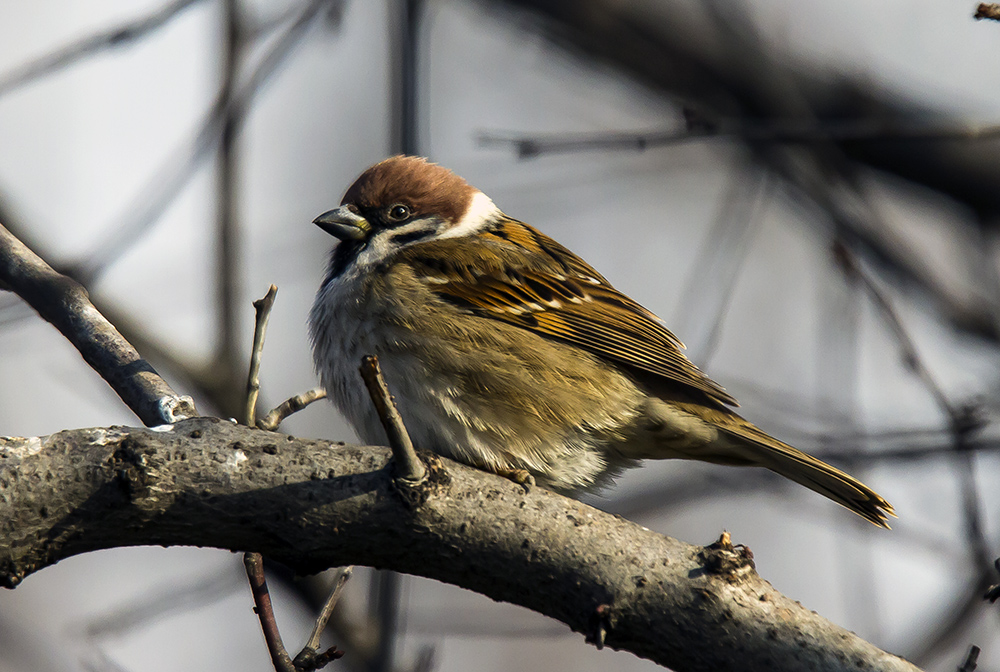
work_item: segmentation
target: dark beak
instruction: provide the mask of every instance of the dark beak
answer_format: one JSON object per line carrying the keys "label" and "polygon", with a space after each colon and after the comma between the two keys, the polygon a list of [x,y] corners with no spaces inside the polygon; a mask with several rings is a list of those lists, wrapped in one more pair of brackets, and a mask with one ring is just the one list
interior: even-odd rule
{"label": "dark beak", "polygon": [[371,226],[366,219],[358,214],[352,206],[345,205],[320,215],[312,222],[326,232],[343,241],[348,240],[362,240],[366,238],[371,230]]}

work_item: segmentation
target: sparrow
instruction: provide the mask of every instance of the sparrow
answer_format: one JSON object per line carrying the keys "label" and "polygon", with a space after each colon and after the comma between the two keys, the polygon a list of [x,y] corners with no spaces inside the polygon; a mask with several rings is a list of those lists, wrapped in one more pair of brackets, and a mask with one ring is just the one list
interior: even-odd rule
{"label": "sparrow", "polygon": [[309,326],[315,367],[328,394],[364,442],[383,444],[384,430],[357,371],[364,355],[376,354],[414,444],[480,469],[570,495],[602,488],[623,470],[646,459],[687,458],[716,464],[764,467],[823,495],[884,528],[894,508],[874,491],[851,476],[772,437],[735,412],[736,400],[685,357],[681,341],[650,311],[615,288],[588,263],[542,232],[503,213],[489,197],[446,168],[414,156],[395,156],[367,168],[348,189],[339,207],[319,215],[313,222],[338,240],[310,313]]}

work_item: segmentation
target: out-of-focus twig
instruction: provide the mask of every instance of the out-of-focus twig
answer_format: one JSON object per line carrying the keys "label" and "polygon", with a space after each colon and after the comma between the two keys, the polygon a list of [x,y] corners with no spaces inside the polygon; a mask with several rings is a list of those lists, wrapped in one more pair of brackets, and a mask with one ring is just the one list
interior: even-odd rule
{"label": "out-of-focus twig", "polygon": [[851,121],[805,121],[791,119],[787,120],[752,121],[739,120],[715,123],[691,124],[672,129],[631,132],[533,134],[485,129],[478,133],[478,143],[485,147],[512,147],[520,159],[528,159],[550,154],[618,150],[640,151],[688,142],[717,138],[759,143],[790,144],[806,144],[821,141],[841,142],[882,141],[938,141],[945,140],[978,141],[1000,137],[1000,124],[976,125],[913,123],[867,119]]}
{"label": "out-of-focus twig", "polygon": [[951,423],[960,424],[975,422],[975,418],[963,410],[953,406],[925,364],[892,304],[871,278],[865,273],[849,248],[842,241],[836,241],[833,250],[834,257],[840,267],[848,277],[858,280],[876,306],[900,347],[904,364],[916,374]]}
{"label": "out-of-focus twig", "polygon": [[126,208],[120,221],[109,228],[108,232],[92,245],[90,253],[82,257],[75,265],[73,275],[86,284],[98,276],[134,244],[151,225],[155,223],[195,173],[196,168],[209,156],[221,139],[227,119],[242,119],[254,97],[300,41],[308,28],[327,5],[337,0],[311,0],[273,43],[241,86],[229,97],[224,90],[220,92],[192,140],[179,149],[171,160],[151,178],[148,184]]}
{"label": "out-of-focus twig", "polygon": [[[239,294],[239,257],[237,173],[237,135],[244,109],[233,104],[243,44],[240,9],[238,0],[224,0],[222,54],[223,70],[219,98],[225,110],[218,147],[216,192],[217,200],[215,253],[217,329],[215,364],[225,370],[235,371],[238,367],[237,339]],[[251,416],[246,424],[253,427],[255,418]]]}
{"label": "out-of-focus twig", "polygon": [[0,76],[0,95],[64,67],[71,65],[90,55],[105,50],[119,47],[142,38],[163,26],[199,0],[177,0],[144,17],[112,28],[87,37],[58,49],[35,60],[17,67]]}

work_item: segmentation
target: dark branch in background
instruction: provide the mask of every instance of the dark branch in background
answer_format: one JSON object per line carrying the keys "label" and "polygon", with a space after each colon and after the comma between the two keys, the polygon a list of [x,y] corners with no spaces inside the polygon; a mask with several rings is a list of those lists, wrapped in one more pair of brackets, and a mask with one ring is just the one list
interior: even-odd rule
{"label": "dark branch in background", "polygon": [[900,348],[904,364],[917,376],[953,427],[954,431],[966,433],[982,428],[982,424],[973,408],[957,408],[952,405],[920,356],[914,344],[892,304],[886,295],[861,267],[851,251],[839,240],[834,246],[833,253],[838,265],[849,279],[857,279],[873,302]]}
{"label": "dark branch in background", "polygon": [[[422,152],[419,143],[419,104],[421,28],[424,10],[424,0],[391,0],[390,5],[390,63],[392,82],[389,91],[392,114],[389,131],[390,141],[395,152],[417,156]],[[392,672],[396,667],[396,644],[400,636],[400,612],[405,579],[394,572],[376,572],[370,585],[368,608],[369,617],[374,623],[378,636],[374,655],[367,672]]]}
{"label": "dark branch in background", "polygon": [[92,246],[93,252],[74,263],[74,276],[87,284],[98,277],[136,242],[155,223],[183,189],[198,167],[215,149],[221,139],[228,120],[242,121],[257,94],[300,41],[309,27],[327,6],[339,4],[340,0],[310,0],[261,58],[242,86],[229,95],[221,91],[193,139],[161,168],[125,209],[122,220],[111,226],[103,238]]}
{"label": "dark branch in background", "polygon": [[[777,59],[753,29],[753,18],[731,5],[722,13],[715,3],[620,3],[613,0],[567,3],[556,0],[481,0],[487,6],[530,11],[547,38],[592,60],[604,62],[676,100],[683,108],[697,111],[692,118],[693,129],[670,130],[656,138],[629,136],[610,139],[619,146],[646,147],[649,140],[668,143],[725,131],[749,131],[742,138],[760,162],[793,186],[792,193],[825,211],[850,245],[898,281],[917,288],[934,299],[941,311],[956,327],[997,342],[1000,338],[992,307],[979,297],[957,294],[892,244],[868,214],[840,201],[857,179],[857,171],[868,166],[895,173],[966,203],[979,214],[982,227],[1000,220],[1000,166],[994,161],[997,143],[995,126],[981,131],[939,119],[947,116],[874,91],[867,83],[855,83],[837,73],[793,68],[787,59]],[[952,139],[958,129],[964,137],[977,136],[981,142]],[[796,144],[780,144],[773,140],[782,135]],[[884,138],[885,133],[915,137]],[[823,219],[808,218],[812,225]]]}
{"label": "dark branch in background", "polygon": [[676,670],[799,669],[822,670],[916,670],[908,662],[880,651],[778,593],[756,574],[746,555],[734,550],[693,547],[538,487],[528,493],[510,481],[442,459],[435,459],[427,498],[414,507],[398,495],[391,471],[391,452],[386,448],[349,446],[291,438],[207,417],[178,422],[166,431],[121,428],[76,430],[39,438],[3,440],[0,469],[0,579],[7,586],[62,558],[96,549],[138,544],[195,545],[241,550],[251,548],[304,574],[351,563],[386,568],[454,583],[496,599],[517,603],[559,620],[590,637],[603,630],[607,647],[628,650]]}
{"label": "dark branch in background", "polygon": [[540,135],[525,135],[512,132],[482,131],[477,138],[482,146],[513,147],[519,158],[527,159],[549,154],[617,150],[644,150],[715,138],[760,143],[787,144],[811,144],[816,142],[911,141],[977,141],[1000,138],[1000,125],[975,126],[944,123],[893,121],[866,119],[846,121],[829,120],[825,121],[777,120],[760,121],[742,120],[724,121],[716,123],[689,120],[688,126],[663,131],[604,133],[575,133]]}
{"label": "dark branch in background", "polygon": [[989,585],[988,566],[990,559],[990,550],[984,527],[977,482],[974,470],[974,456],[967,448],[972,437],[984,424],[976,407],[956,407],[950,402],[924,362],[892,304],[878,286],[867,274],[845,246],[837,244],[834,249],[834,255],[840,267],[849,278],[858,280],[875,305],[901,350],[904,363],[919,379],[947,419],[952,438],[952,450],[955,456],[962,498],[966,543],[971,552],[970,559],[975,578],[975,586],[963,593],[949,620],[940,627],[936,636],[923,639],[920,652],[913,658],[923,661],[961,633],[980,608],[978,598],[985,586]]}
{"label": "dark branch in background", "polygon": [[121,47],[144,37],[167,24],[171,20],[200,0],[178,0],[140,19],[88,37],[54,51],[38,59],[20,66],[0,76],[0,96],[17,88],[58,70],[76,63],[84,58],[103,51]]}
{"label": "dark branch in background", "polygon": [[[216,254],[216,304],[217,310],[215,364],[224,371],[235,372],[240,364],[237,345],[239,291],[239,257],[237,171],[238,164],[237,135],[246,108],[233,104],[237,92],[236,85],[243,46],[243,31],[238,0],[223,0],[222,81],[219,98],[224,109],[217,161],[217,201],[215,250]],[[247,419],[248,426],[254,427],[255,417]]]}
{"label": "dark branch in background", "polygon": [[91,303],[85,289],[78,283],[54,270],[0,225],[0,287],[16,293],[65,336],[77,349],[89,365],[101,375],[143,423],[149,426],[171,423],[197,414],[192,398],[176,394],[155,371],[99,312]]}

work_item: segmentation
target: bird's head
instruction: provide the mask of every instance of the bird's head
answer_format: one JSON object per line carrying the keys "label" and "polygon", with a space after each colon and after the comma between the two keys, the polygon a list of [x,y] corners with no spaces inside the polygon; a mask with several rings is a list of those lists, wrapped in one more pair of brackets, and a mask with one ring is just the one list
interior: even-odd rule
{"label": "bird's head", "polygon": [[387,252],[422,240],[445,237],[456,237],[473,234],[497,218],[500,212],[490,199],[453,172],[419,157],[399,155],[386,159],[365,170],[347,191],[340,207],[322,214],[313,221],[321,228],[341,240],[365,244],[378,239],[379,245]]}

